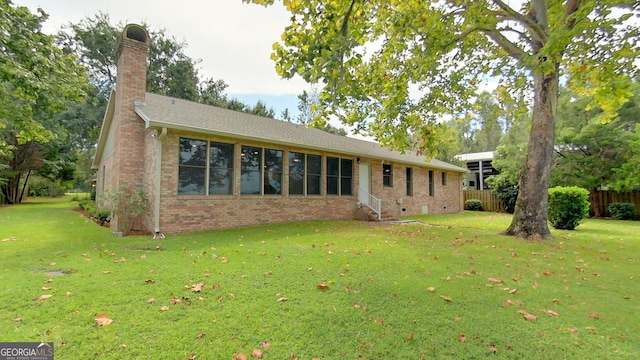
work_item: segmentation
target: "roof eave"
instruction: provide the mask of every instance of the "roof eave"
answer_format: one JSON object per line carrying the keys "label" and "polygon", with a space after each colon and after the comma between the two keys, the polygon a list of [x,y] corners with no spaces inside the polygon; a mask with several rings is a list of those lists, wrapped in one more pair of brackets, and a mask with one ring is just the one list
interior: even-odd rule
{"label": "roof eave", "polygon": [[96,153],[92,161],[91,168],[95,170],[99,168],[100,163],[103,153],[105,145],[111,125],[112,125],[113,117],[115,110],[115,89],[112,89],[108,100],[107,109],[103,118],[102,124],[97,144]]}

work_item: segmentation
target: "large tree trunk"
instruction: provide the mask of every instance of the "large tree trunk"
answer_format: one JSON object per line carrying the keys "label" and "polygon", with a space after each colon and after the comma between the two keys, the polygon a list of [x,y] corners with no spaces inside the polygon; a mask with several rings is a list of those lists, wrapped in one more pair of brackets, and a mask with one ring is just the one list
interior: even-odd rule
{"label": "large tree trunk", "polygon": [[550,181],[550,175],[553,156],[555,131],[555,119],[558,96],[558,85],[559,75],[557,66],[551,74],[534,73],[534,103],[528,151],[525,162],[519,176],[519,192],[512,221],[505,234],[532,240],[543,240],[552,238],[548,225],[548,189]]}

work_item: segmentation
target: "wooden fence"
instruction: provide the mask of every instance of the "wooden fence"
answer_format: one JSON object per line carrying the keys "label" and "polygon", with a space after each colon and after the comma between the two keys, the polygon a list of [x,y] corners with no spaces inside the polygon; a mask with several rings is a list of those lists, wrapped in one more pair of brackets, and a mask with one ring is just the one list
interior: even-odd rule
{"label": "wooden fence", "polygon": [[[608,205],[614,203],[634,203],[640,212],[640,191],[620,193],[613,191],[608,191],[592,190],[590,196],[591,210],[590,214],[593,215],[606,217],[610,215],[607,209]],[[504,207],[495,194],[494,194],[489,190],[464,190],[464,200],[477,199],[482,202],[484,211],[500,212],[504,212]]]}
{"label": "wooden fence", "polygon": [[498,199],[496,195],[489,190],[464,190],[464,200],[465,202],[470,199],[476,199],[482,201],[483,211],[500,212],[504,212],[504,207]]}

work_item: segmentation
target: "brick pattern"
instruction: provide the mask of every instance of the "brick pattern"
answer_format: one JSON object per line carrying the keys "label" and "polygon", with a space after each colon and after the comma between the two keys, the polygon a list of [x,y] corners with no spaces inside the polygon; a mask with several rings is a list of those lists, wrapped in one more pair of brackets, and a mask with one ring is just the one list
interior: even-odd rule
{"label": "brick pattern", "polygon": [[[356,219],[357,191],[359,177],[357,159],[354,157],[353,196],[337,196],[324,194],[326,185],[324,176],[322,180],[323,195],[319,196],[288,196],[288,151],[315,153],[304,149],[283,147],[271,144],[248,142],[239,143],[235,140],[216,137],[207,137],[197,134],[170,132],[163,142],[160,228],[163,232],[171,233],[294,221],[325,219],[347,220]],[[428,206],[429,213],[451,213],[461,211],[461,181],[459,173],[449,172],[446,186],[441,185],[441,171],[434,170],[435,197],[428,197],[428,169],[413,167],[413,197],[407,197],[405,181],[406,167],[399,164],[393,164],[393,188],[382,187],[382,164],[378,161],[361,157],[361,161],[371,164],[371,190],[373,195],[383,199],[383,211],[389,212],[394,216],[421,214],[424,206]],[[178,162],[180,137],[184,137],[230,143],[235,143],[235,195],[223,196],[214,196],[178,195]],[[281,149],[285,151],[283,195],[240,195],[240,148],[244,145]],[[325,156],[352,158],[343,155],[332,153],[321,153]],[[145,230],[151,231],[152,222],[144,226]],[[397,204],[401,197],[403,205]],[[323,174],[325,162],[323,157]]]}

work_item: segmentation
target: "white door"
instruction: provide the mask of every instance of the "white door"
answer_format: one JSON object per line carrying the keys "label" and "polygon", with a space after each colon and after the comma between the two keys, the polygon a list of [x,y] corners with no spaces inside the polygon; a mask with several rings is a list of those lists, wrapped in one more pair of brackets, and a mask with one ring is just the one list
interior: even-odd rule
{"label": "white door", "polygon": [[359,187],[365,191],[370,194],[370,165],[368,164],[359,164]]}

